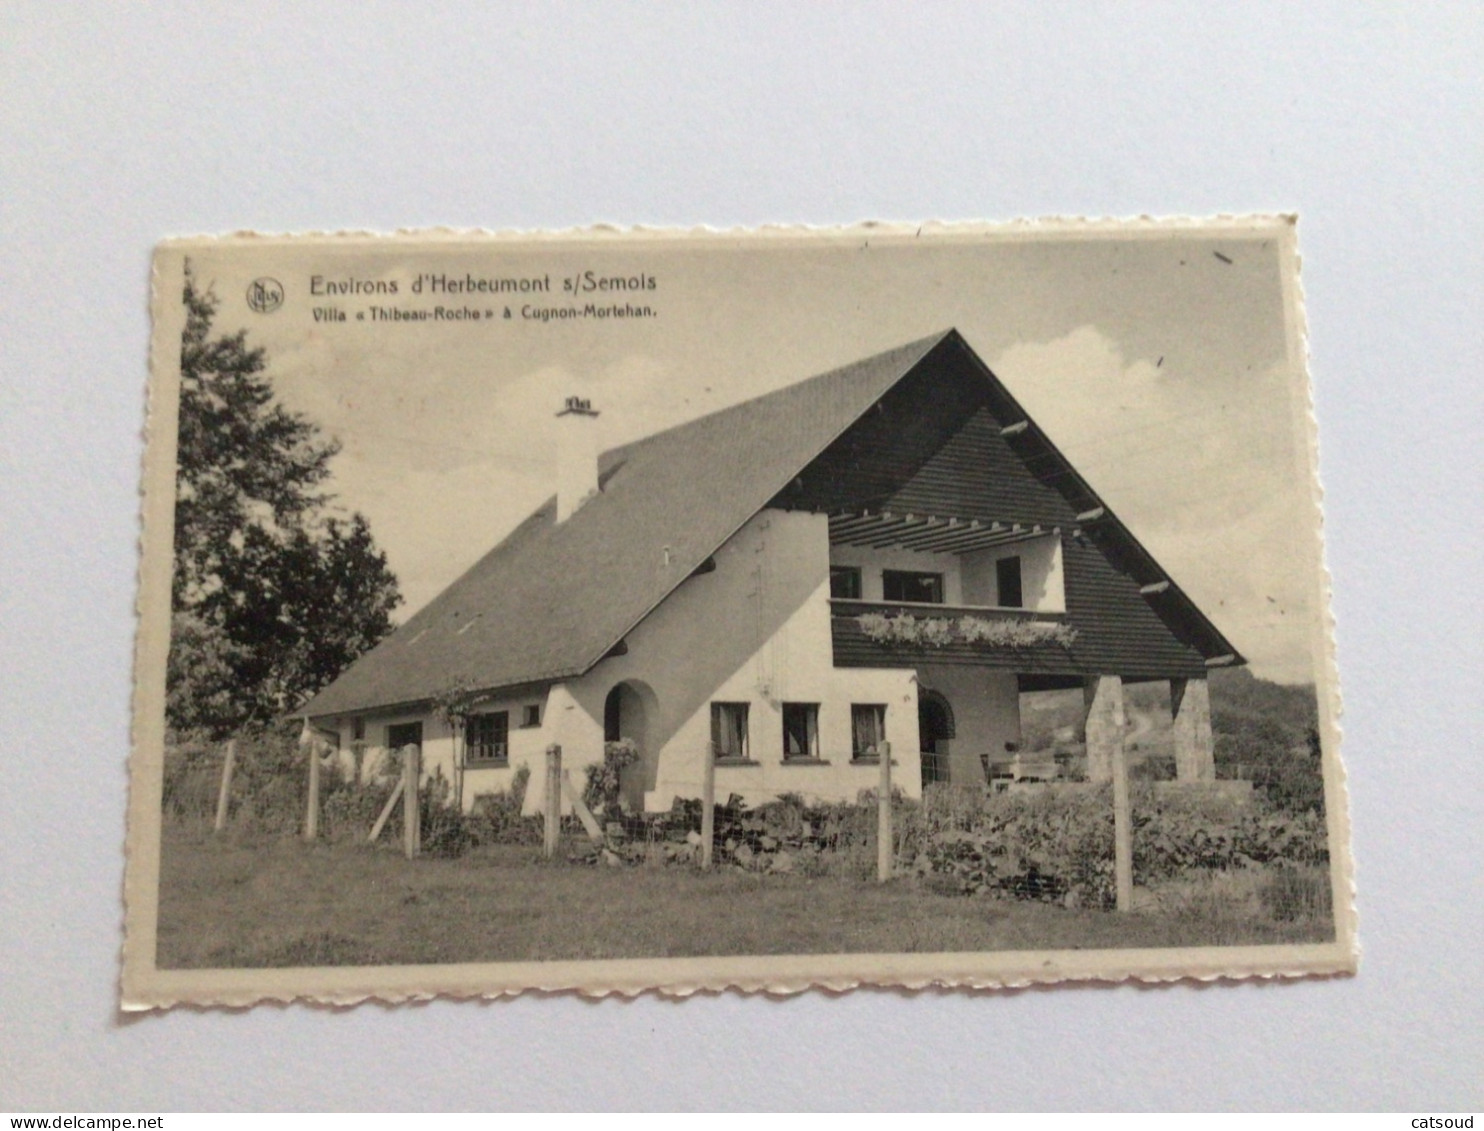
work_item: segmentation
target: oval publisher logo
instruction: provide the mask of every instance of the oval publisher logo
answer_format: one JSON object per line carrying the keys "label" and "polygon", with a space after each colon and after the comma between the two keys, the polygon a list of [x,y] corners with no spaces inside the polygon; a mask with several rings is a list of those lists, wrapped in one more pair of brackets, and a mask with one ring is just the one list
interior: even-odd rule
{"label": "oval publisher logo", "polygon": [[246,295],[248,304],[253,311],[262,314],[270,313],[281,307],[284,297],[283,285],[275,279],[268,277],[261,277],[252,281],[247,290]]}

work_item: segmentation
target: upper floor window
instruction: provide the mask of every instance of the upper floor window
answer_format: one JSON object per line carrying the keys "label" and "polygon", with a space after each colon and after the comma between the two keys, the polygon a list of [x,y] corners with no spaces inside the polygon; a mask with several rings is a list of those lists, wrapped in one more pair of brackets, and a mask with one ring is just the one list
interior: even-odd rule
{"label": "upper floor window", "polygon": [[996,561],[997,605],[1006,608],[1023,608],[1022,563],[1019,556],[1002,557]]}
{"label": "upper floor window", "polygon": [[501,711],[471,716],[467,723],[467,756],[469,761],[505,763],[508,758],[509,713]]}
{"label": "upper floor window", "polygon": [[860,568],[851,566],[832,566],[830,570],[830,595],[832,599],[845,600],[860,600],[862,595],[862,573]]}
{"label": "upper floor window", "polygon": [[944,602],[943,574],[890,570],[884,570],[882,576],[883,600],[890,602],[906,602],[940,604]]}

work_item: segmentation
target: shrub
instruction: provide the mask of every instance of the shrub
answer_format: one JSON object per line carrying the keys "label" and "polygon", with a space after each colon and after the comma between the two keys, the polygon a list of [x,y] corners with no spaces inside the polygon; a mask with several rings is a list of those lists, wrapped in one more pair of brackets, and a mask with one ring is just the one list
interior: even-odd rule
{"label": "shrub", "polygon": [[1294,813],[1308,812],[1321,815],[1324,811],[1323,783],[1321,765],[1317,755],[1307,757],[1294,748],[1276,757],[1254,775],[1254,784],[1262,790],[1270,803],[1276,807]]}
{"label": "shrub", "polygon": [[916,820],[905,827],[899,857],[920,877],[934,876],[934,887],[945,888],[944,876],[951,877],[952,887],[963,894],[985,894],[1046,900],[1061,899],[1101,906],[1112,902],[1112,860],[1113,834],[1110,788],[1044,791],[1025,794],[929,786]]}
{"label": "shrub", "polygon": [[202,742],[190,742],[167,746],[164,754],[162,810],[166,815],[189,819],[213,819],[215,811],[224,755],[222,745]]}
{"label": "shrub", "polygon": [[457,805],[451,804],[452,787],[438,766],[418,791],[421,851],[427,855],[449,858],[461,856],[475,843],[470,821]]}
{"label": "shrub", "polygon": [[[296,724],[276,724],[270,727],[242,732],[237,737],[237,752],[231,789],[228,827],[240,834],[282,836],[302,832],[306,811],[308,771]],[[174,817],[210,820],[214,816],[226,743],[209,743],[187,739],[166,747],[163,812]],[[358,784],[344,773],[334,759],[320,767],[320,828],[331,840],[366,837],[396,784],[396,775]],[[424,849],[433,854],[456,855],[468,845],[463,815],[454,815],[448,804],[450,788],[439,772],[422,790]],[[401,830],[401,805],[396,806],[387,825],[394,835]]]}
{"label": "shrub", "polygon": [[[962,892],[1050,900],[1104,907],[1114,903],[1113,824],[1111,786],[1011,794],[935,785],[926,788],[922,805],[905,820],[897,857],[918,876],[933,877],[933,886]],[[1296,814],[1239,806],[1227,798],[1197,791],[1160,794],[1146,785],[1132,790],[1134,882],[1144,885],[1188,874],[1272,864],[1319,865],[1328,860],[1324,824],[1315,813]]]}
{"label": "shrub", "polygon": [[1173,756],[1149,755],[1129,767],[1128,774],[1130,781],[1171,781],[1176,779],[1177,775],[1176,765]]}
{"label": "shrub", "polygon": [[[298,724],[277,723],[270,726],[245,730],[237,736],[237,749],[229,804],[230,826],[241,831],[276,834],[291,833],[301,828],[305,813],[308,768],[298,741]],[[163,812],[185,818],[213,818],[226,743],[204,741],[196,736],[179,736],[166,751]],[[336,766],[325,767],[321,775],[321,795],[323,799],[346,786]]]}
{"label": "shrub", "polygon": [[508,789],[475,795],[469,816],[469,829],[477,845],[508,844],[526,845],[539,844],[542,839],[541,817],[522,817],[522,810],[530,776],[530,768],[523,765],[514,774]]}
{"label": "shrub", "polygon": [[[944,783],[927,786],[921,803],[894,796],[894,855],[899,869],[916,875],[928,889],[944,893],[1065,902],[1069,905],[1109,907],[1114,903],[1114,836],[1111,785],[1083,786],[1005,793]],[[1146,783],[1132,788],[1134,880],[1145,887],[1175,878],[1183,880],[1256,875],[1266,866],[1322,872],[1327,856],[1324,824],[1315,813],[1296,814],[1239,803],[1225,793],[1201,790],[1159,792]],[[735,796],[715,806],[713,861],[753,871],[785,871],[808,875],[872,876],[876,865],[877,809],[870,791],[863,791],[856,803],[810,803],[791,793],[750,809]],[[606,853],[591,848],[585,858],[653,865],[693,863],[698,857],[700,801],[678,799],[667,814],[629,816],[609,823]],[[1297,882],[1286,878],[1271,900],[1290,899]]]}
{"label": "shrub", "polygon": [[[714,807],[713,862],[720,866],[730,865],[752,871],[786,871],[806,875],[840,874],[864,878],[875,872],[876,805],[866,790],[858,803],[807,804],[799,794],[787,794],[749,810],[735,794]],[[698,834],[702,825],[700,800],[677,798],[668,813],[624,816],[608,823],[607,850],[622,861],[635,864],[692,864],[699,858]],[[904,813],[912,806],[896,794],[893,807]]]}
{"label": "shrub", "polygon": [[[321,813],[321,826],[327,838],[338,840],[365,840],[395,787],[391,783],[373,782],[366,784],[337,789],[324,798]],[[395,837],[401,830],[401,808],[400,803],[389,817],[387,830]]]}
{"label": "shrub", "polygon": [[623,813],[620,802],[621,776],[624,768],[638,761],[639,755],[636,745],[627,739],[614,742],[605,742],[603,761],[586,766],[586,780],[583,797],[584,803],[599,817],[616,819]]}
{"label": "shrub", "polygon": [[1241,807],[1198,791],[1172,791],[1161,794],[1138,788],[1133,793],[1133,852],[1136,883],[1167,879],[1192,869],[1229,869],[1282,862],[1307,865],[1320,864],[1328,861],[1327,834],[1322,818],[1314,812],[1291,813],[1260,806]]}

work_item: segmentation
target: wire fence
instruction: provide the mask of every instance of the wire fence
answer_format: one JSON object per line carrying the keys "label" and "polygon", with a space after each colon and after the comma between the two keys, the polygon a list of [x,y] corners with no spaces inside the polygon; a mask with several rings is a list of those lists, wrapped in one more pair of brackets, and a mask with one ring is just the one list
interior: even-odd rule
{"label": "wire fence", "polygon": [[[538,772],[520,768],[507,789],[478,795],[467,811],[454,802],[442,773],[422,774],[418,747],[405,747],[386,761],[399,775],[360,782],[322,744],[278,738],[181,745],[166,752],[165,814],[235,835],[302,835],[336,841],[399,843],[408,855],[456,856],[481,847],[517,845],[549,859],[579,863],[726,868],[762,873],[912,880],[944,894],[987,895],[1104,907],[1114,904],[1115,825],[1111,786],[1083,784],[1073,790],[1042,782],[1027,793],[930,781],[916,800],[887,784],[847,802],[810,802],[795,794],[751,804],[738,795],[716,798],[715,760],[703,755],[699,782],[665,781],[679,795],[665,812],[647,813],[627,802],[622,774],[582,773],[579,785],[563,767],[560,748],[551,748]],[[1233,913],[1280,922],[1327,919],[1332,915],[1323,818],[1316,812],[1290,813],[1243,801],[1226,790],[1170,790],[1157,781],[1136,781],[1126,792],[1132,812],[1128,868],[1139,898],[1118,904],[1207,917],[1217,903]],[[529,795],[533,778],[543,792]]]}

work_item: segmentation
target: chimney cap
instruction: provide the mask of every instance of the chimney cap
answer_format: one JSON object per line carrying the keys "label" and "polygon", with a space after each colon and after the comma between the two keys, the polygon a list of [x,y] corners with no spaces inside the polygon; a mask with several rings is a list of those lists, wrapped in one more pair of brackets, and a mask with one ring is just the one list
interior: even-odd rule
{"label": "chimney cap", "polygon": [[555,415],[559,416],[578,415],[596,417],[600,414],[591,407],[591,399],[574,396],[569,396],[565,398],[564,408]]}

